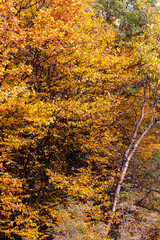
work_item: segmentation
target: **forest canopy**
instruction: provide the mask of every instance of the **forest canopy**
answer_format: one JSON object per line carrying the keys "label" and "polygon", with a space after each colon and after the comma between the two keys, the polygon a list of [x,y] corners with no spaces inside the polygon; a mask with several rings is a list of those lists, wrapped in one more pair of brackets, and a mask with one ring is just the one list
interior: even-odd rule
{"label": "forest canopy", "polygon": [[160,240],[160,102],[160,34],[159,1],[149,0],[95,0],[0,0],[0,195],[0,240],[50,240],[54,239],[93,240],[131,240],[135,239]]}

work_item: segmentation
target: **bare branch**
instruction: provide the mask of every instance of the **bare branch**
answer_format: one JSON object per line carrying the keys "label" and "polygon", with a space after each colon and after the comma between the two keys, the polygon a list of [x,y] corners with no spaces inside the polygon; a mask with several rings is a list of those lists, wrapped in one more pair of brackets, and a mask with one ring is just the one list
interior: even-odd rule
{"label": "bare branch", "polygon": [[160,175],[160,173],[154,180],[150,187],[149,191],[147,192],[143,198],[136,203],[136,205],[140,205],[146,198],[151,192],[155,192],[160,193],[160,191],[152,189],[154,183],[159,179]]}

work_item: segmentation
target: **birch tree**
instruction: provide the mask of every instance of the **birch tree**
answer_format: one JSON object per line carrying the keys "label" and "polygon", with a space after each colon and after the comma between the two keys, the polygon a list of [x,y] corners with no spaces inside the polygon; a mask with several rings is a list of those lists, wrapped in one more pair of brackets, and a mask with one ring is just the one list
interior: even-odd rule
{"label": "birch tree", "polygon": [[[137,78],[141,79],[141,98],[139,94],[135,97],[137,102],[137,97],[139,97],[138,104],[134,105],[135,99],[130,101],[128,105],[133,115],[134,119],[134,127],[132,131],[128,131],[127,125],[126,125],[124,120],[123,122],[123,128],[126,136],[129,142],[128,146],[124,152],[123,156],[122,167],[120,173],[120,177],[116,188],[115,195],[111,211],[111,217],[108,222],[107,229],[107,234],[109,233],[116,211],[121,189],[125,180],[125,178],[130,162],[133,158],[137,150],[140,146],[142,142],[145,138],[147,134],[149,135],[151,129],[159,124],[160,118],[160,82],[159,78],[160,74],[160,61],[159,57],[160,47],[159,41],[160,31],[160,25],[159,16],[152,11],[154,10],[149,8],[148,15],[151,24],[142,36],[133,39],[138,43],[132,45],[137,48],[137,59],[140,63],[138,69],[139,67],[140,76],[137,75]],[[156,148],[159,149],[159,143]]]}

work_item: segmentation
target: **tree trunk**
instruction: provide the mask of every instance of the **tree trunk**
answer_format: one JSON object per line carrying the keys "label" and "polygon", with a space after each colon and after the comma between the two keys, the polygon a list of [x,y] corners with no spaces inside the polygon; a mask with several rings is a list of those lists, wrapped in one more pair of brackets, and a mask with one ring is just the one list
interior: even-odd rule
{"label": "tree trunk", "polygon": [[[125,176],[129,166],[129,164],[132,158],[140,143],[143,139],[145,136],[154,125],[157,121],[160,121],[160,117],[153,119],[155,110],[160,99],[160,96],[156,96],[153,104],[149,109],[145,111],[145,105],[147,101],[147,76],[144,81],[144,101],[142,106],[141,115],[140,119],[139,119],[134,132],[133,136],[129,145],[124,155],[122,170],[119,182],[118,183],[116,189],[115,196],[113,204],[111,211],[112,211],[112,214],[108,222],[107,226],[106,235],[108,235],[110,231],[111,227],[115,214],[118,201],[122,185],[124,181]],[[147,113],[149,113],[151,110],[151,117],[150,122],[148,126],[143,132],[140,136],[138,139],[138,131],[140,127],[143,120]]]}

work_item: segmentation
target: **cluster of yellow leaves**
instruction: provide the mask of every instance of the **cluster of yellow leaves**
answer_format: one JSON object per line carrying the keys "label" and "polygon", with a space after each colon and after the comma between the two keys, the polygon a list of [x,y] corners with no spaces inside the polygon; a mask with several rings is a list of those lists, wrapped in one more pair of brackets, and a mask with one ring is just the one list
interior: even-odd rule
{"label": "cluster of yellow leaves", "polygon": [[[79,202],[95,202],[88,211],[91,220],[96,222],[104,220],[105,215],[111,204],[111,197],[107,193],[115,184],[114,180],[119,174],[114,168],[114,159],[118,155],[113,147],[117,142],[122,140],[123,134],[118,124],[115,128],[112,124],[116,120],[117,116],[126,110],[125,100],[120,94],[126,83],[137,81],[132,79],[132,74],[140,70],[133,65],[138,62],[136,58],[137,48],[124,49],[115,43],[115,33],[113,27],[106,23],[103,19],[98,17],[94,7],[94,2],[70,0],[48,0],[44,1],[32,0],[15,1],[9,0],[0,3],[0,60],[1,64],[0,71],[1,86],[0,91],[0,106],[1,118],[0,129],[1,143],[0,147],[2,167],[1,167],[3,187],[1,204],[5,207],[7,214],[7,222],[13,218],[12,210],[16,209],[15,218],[1,230],[11,237],[11,233],[31,239],[44,239],[51,234],[48,228],[52,226],[52,221],[58,220],[56,206],[65,201],[67,196],[74,198]],[[12,192],[11,188],[15,181],[16,190]]]}
{"label": "cluster of yellow leaves", "polygon": [[[100,174],[103,164],[98,171],[90,172],[93,164],[99,165],[97,159],[102,163],[107,164],[107,158],[108,152],[106,148],[111,140],[111,136],[105,126],[112,120],[110,109],[115,101],[108,91],[114,85],[113,74],[118,79],[117,72],[120,66],[113,44],[115,36],[113,29],[96,16],[91,5],[88,5],[86,1],[39,1],[9,1],[0,4],[2,10],[0,15],[1,25],[0,33],[1,41],[0,47],[1,53],[0,59],[2,63],[1,72],[1,102],[0,109],[2,114],[1,119],[1,143],[2,161],[6,168],[2,168],[2,175],[5,182],[7,178],[5,172],[9,170],[12,174],[11,181],[16,181],[18,176],[21,180],[21,185],[16,192],[6,194],[9,185],[5,183],[2,191],[2,204],[5,203],[5,209],[9,222],[1,231],[11,238],[11,234],[36,239],[44,238],[50,234],[47,230],[56,218],[55,206],[68,196],[74,197],[78,200],[90,201],[94,195],[95,201],[108,201],[107,196],[101,192],[112,184],[112,179],[104,181],[104,187],[100,186]],[[99,205],[90,210],[91,217],[98,221],[101,217],[102,212]],[[85,155],[84,160],[79,157],[78,164],[74,163],[73,154]],[[103,138],[109,142],[100,146]],[[100,151],[107,157],[98,157]],[[87,172],[81,165],[88,165]],[[68,175],[72,170],[76,176]],[[94,184],[98,184],[96,191],[94,191]],[[106,78],[106,70],[111,77]],[[115,74],[112,73],[111,68],[115,68]],[[13,218],[12,210],[16,208]],[[42,159],[41,153],[43,153],[44,159]]]}

